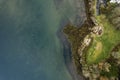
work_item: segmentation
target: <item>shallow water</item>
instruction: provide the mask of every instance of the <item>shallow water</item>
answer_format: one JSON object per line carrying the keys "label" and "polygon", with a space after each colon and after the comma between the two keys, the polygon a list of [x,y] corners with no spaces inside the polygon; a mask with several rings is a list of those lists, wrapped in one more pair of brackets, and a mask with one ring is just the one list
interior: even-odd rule
{"label": "shallow water", "polygon": [[61,25],[62,21],[66,20],[65,21],[63,25],[64,25],[69,21],[74,22],[75,16],[76,15],[75,6],[74,2],[71,0],[0,0],[0,80],[72,80],[72,77],[68,70],[66,66],[65,61],[63,54],[64,52],[63,46],[60,41],[57,34],[56,34]]}

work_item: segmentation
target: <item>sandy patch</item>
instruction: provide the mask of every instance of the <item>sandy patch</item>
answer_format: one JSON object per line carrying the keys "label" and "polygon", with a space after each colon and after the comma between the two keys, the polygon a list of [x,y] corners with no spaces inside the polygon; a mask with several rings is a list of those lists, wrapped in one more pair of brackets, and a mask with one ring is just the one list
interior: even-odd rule
{"label": "sandy patch", "polygon": [[101,42],[97,42],[94,53],[93,58],[95,61],[100,54],[101,54],[102,50],[102,43]]}

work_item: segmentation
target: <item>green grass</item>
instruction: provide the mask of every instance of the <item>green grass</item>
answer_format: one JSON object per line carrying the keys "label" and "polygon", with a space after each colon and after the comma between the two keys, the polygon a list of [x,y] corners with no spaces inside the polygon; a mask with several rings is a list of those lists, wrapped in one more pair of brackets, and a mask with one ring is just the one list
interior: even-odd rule
{"label": "green grass", "polygon": [[[119,43],[120,43],[120,31],[116,30],[115,29],[112,24],[111,25],[107,19],[106,19],[104,15],[101,15],[96,17],[98,21],[99,24],[103,25],[104,28],[103,35],[99,37],[95,36],[97,37],[94,37],[94,40],[87,52],[87,54],[86,59],[88,64],[98,63],[99,62],[106,59],[107,58],[108,58],[111,51],[113,47]],[[102,45],[102,50],[100,51],[95,49],[96,46],[99,41]]]}

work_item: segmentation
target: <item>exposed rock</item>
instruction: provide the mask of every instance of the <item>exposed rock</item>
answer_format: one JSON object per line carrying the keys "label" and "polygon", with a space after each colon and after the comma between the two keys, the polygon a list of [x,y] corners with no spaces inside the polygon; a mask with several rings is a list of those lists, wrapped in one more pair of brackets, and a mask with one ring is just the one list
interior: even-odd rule
{"label": "exposed rock", "polygon": [[84,44],[87,46],[89,46],[90,42],[91,42],[91,38],[85,38],[84,40]]}
{"label": "exposed rock", "polygon": [[111,65],[110,64],[106,62],[104,65],[105,71],[107,72],[111,71],[110,70]]}
{"label": "exposed rock", "polygon": [[102,62],[101,61],[98,65],[99,69],[102,70],[103,68],[104,63]]}
{"label": "exposed rock", "polygon": [[109,80],[107,77],[102,76],[101,75],[100,80]]}

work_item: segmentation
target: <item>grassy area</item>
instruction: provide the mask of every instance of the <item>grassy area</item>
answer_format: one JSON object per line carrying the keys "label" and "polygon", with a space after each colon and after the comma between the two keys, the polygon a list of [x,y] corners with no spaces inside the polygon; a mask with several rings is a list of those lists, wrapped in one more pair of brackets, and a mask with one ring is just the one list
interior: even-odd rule
{"label": "grassy area", "polygon": [[[88,50],[87,52],[86,59],[88,64],[97,63],[109,57],[109,55],[114,46],[118,44],[119,42],[120,44],[120,31],[116,30],[115,29],[113,26],[114,25],[111,25],[104,15],[99,15],[101,16],[97,16],[97,20],[99,24],[102,24],[104,28],[103,35],[99,37],[98,36],[94,37],[94,40],[92,44]],[[97,48],[98,47],[100,48]]]}

